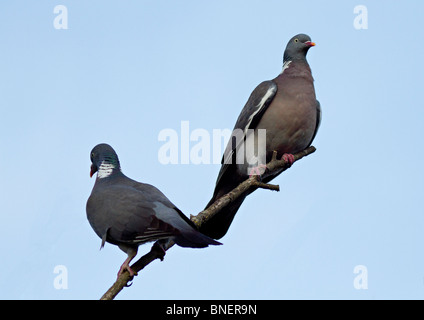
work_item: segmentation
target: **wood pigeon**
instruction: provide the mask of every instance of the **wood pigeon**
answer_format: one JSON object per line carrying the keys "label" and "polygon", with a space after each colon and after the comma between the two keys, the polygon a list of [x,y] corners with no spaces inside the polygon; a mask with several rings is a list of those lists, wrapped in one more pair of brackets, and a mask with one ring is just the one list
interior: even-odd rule
{"label": "wood pigeon", "polygon": [[[262,82],[255,88],[241,112],[236,122],[233,133],[224,153],[213,196],[207,207],[236,187],[254,172],[262,171],[262,181],[267,183],[277,176],[280,172],[271,175],[264,171],[265,164],[270,161],[274,150],[287,162],[293,163],[293,154],[301,151],[310,146],[315,137],[321,121],[321,110],[320,105],[316,98],[311,70],[306,59],[306,55],[309,49],[315,45],[309,36],[304,34],[299,34],[290,39],[284,53],[283,67],[281,73],[272,80]],[[200,231],[213,238],[219,239],[225,235],[237,211],[247,195],[255,190],[251,190],[243,196],[237,199],[201,226]],[[258,160],[262,157],[263,161],[256,164],[252,171],[251,160],[254,154]],[[265,133],[261,138],[261,132]]]}
{"label": "wood pigeon", "polygon": [[139,245],[147,242],[165,239],[171,239],[178,245],[182,247],[201,248],[211,245],[217,245],[221,244],[196,230],[194,225],[162,192],[152,185],[140,183],[129,178],[122,173],[118,156],[112,147],[106,144],[98,144],[91,152],[91,167],[90,178],[97,171],[97,177],[91,194],[87,202],[86,209],[88,221],[98,236],[102,239],[101,248],[108,242],[118,246],[122,250],[127,253],[128,257],[122,265],[119,271],[118,276],[126,269],[132,277],[134,273],[129,266],[130,261],[135,257]]}

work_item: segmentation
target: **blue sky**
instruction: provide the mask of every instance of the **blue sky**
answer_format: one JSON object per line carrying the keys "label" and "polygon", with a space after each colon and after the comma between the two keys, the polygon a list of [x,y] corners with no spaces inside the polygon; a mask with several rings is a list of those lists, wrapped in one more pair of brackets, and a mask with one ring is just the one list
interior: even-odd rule
{"label": "blue sky", "polygon": [[[307,53],[323,115],[322,125],[314,142],[316,153],[300,161],[273,182],[280,185],[281,193],[258,190],[245,201],[221,246],[198,250],[174,248],[167,253],[164,262],[155,261],[136,278],[132,287],[123,290],[117,299],[424,299],[423,219],[422,198],[424,177],[422,167],[423,107],[422,90],[424,66],[422,60],[424,23],[421,18],[424,4],[417,1],[195,1],[27,1],[2,1],[0,5],[0,140],[2,177],[0,181],[2,231],[0,235],[2,258],[0,273],[1,299],[97,299],[111,286],[126,255],[112,244],[99,251],[100,241],[86,220],[85,204],[94,183],[89,177],[89,152],[98,143],[107,142],[118,152],[124,173],[137,180],[155,185],[187,215],[200,212],[211,197],[219,167],[215,164],[185,164],[163,165],[158,161],[158,152],[163,143],[157,139],[161,130],[170,129],[180,132],[181,121],[189,121],[190,130],[231,129],[250,93],[261,81],[274,78],[281,71],[283,51],[288,40],[297,33],[308,33],[317,45]],[[68,30],[58,30],[53,26],[55,5],[65,5],[68,10]],[[354,7],[364,4],[368,10],[368,30],[354,29]],[[367,268],[368,289],[355,289],[353,269],[360,264]],[[54,268],[60,265],[67,267],[68,289],[56,289]],[[139,255],[149,250],[150,244],[139,248]]]}

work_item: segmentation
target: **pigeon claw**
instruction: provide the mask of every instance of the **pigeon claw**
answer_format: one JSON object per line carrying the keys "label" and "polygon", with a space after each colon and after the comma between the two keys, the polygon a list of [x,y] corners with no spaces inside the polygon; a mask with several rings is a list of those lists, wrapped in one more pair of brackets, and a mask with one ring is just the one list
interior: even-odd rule
{"label": "pigeon claw", "polygon": [[129,263],[124,263],[121,267],[118,273],[117,277],[119,278],[121,274],[122,274],[126,271],[130,274],[130,278],[131,277],[137,276],[137,272],[134,272],[128,264]]}
{"label": "pigeon claw", "polygon": [[249,177],[256,176],[261,176],[267,170],[267,166],[263,164],[261,164],[257,166],[250,169],[249,176]]}
{"label": "pigeon claw", "polygon": [[283,160],[287,163],[291,165],[290,166],[294,163],[295,160],[293,154],[289,154],[285,153],[284,155],[283,153],[282,160]]}

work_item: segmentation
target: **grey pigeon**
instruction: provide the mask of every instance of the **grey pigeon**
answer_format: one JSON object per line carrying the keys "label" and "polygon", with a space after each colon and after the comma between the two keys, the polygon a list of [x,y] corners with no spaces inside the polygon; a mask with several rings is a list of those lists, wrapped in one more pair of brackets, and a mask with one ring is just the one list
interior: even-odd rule
{"label": "grey pigeon", "polygon": [[165,239],[171,239],[178,245],[182,247],[201,248],[221,244],[197,231],[193,223],[160,191],[152,185],[140,183],[129,178],[122,173],[118,156],[112,147],[106,144],[98,144],[91,152],[91,167],[90,178],[97,171],[97,177],[91,194],[87,202],[86,211],[89,222],[96,233],[102,240],[101,247],[107,242],[117,245],[122,250],[129,256],[121,266],[118,276],[126,269],[132,276],[134,273],[129,266],[130,261],[136,256],[139,245],[147,242]]}
{"label": "grey pigeon", "polygon": [[[293,154],[301,151],[310,146],[315,137],[321,121],[321,110],[320,105],[316,98],[311,70],[306,59],[307,52],[314,44],[308,35],[298,34],[289,41],[285,50],[282,72],[274,79],[260,83],[251,94],[236,122],[232,136],[223,155],[221,169],[218,176],[213,196],[207,207],[237,186],[255,172],[260,173],[259,169],[264,169],[265,164],[270,161],[274,150],[278,152],[278,156],[292,164],[294,160]],[[225,235],[236,213],[247,195],[255,190],[251,190],[222,210],[200,228],[201,232],[215,239],[219,239]],[[252,161],[247,155],[251,144],[255,149],[249,151],[260,159],[260,151],[264,149],[263,159],[265,163],[259,163],[253,171],[251,165]],[[262,182],[269,182],[281,172],[272,175],[262,170]],[[259,142],[259,129],[265,129],[266,137],[261,149]]]}

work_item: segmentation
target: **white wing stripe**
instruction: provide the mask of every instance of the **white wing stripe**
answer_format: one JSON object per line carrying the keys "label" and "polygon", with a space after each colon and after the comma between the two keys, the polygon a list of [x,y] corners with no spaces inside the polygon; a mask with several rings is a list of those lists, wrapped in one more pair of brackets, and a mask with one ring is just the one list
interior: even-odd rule
{"label": "white wing stripe", "polygon": [[265,103],[269,98],[271,96],[275,94],[276,88],[277,87],[271,87],[266,93],[263,97],[259,103],[256,107],[256,111],[252,113],[248,120],[248,122],[245,128],[244,129],[244,135],[246,135],[247,130],[250,126],[251,123],[253,119],[256,115],[263,107]]}

